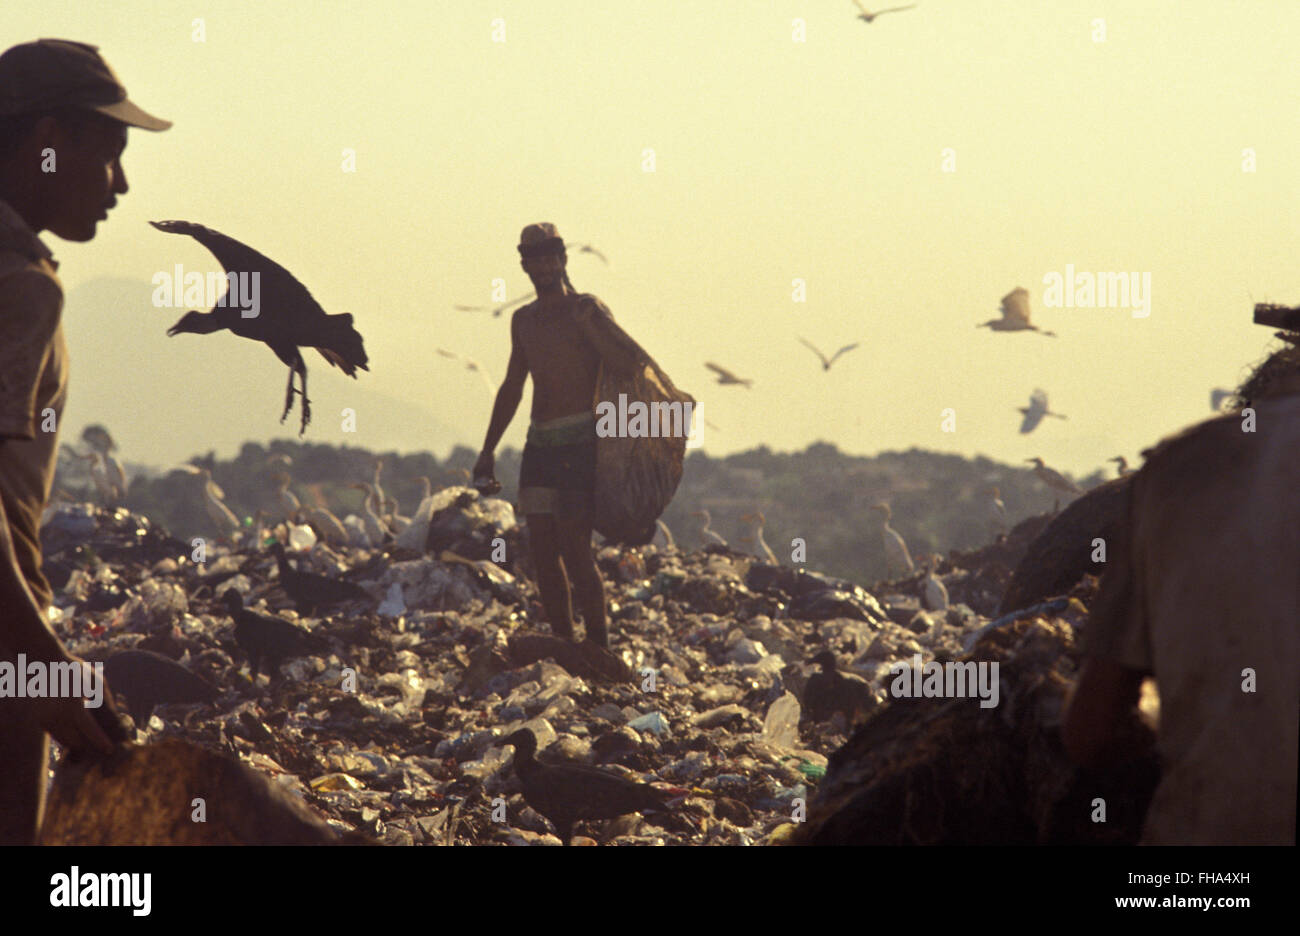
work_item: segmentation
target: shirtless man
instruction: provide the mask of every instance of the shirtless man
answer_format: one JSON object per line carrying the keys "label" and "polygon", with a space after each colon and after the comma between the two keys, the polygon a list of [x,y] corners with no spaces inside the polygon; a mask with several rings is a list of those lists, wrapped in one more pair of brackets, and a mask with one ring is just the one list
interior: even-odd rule
{"label": "shirtless man", "polygon": [[512,320],[512,348],[506,376],[497,396],[485,442],[474,469],[475,479],[494,476],[494,451],[521,401],[526,377],[533,376],[532,416],[521,468],[519,502],[526,519],[542,603],[554,633],[573,638],[572,585],[586,626],[586,639],[608,648],[604,586],[591,550],[596,462],[596,421],[593,408],[601,359],[620,370],[636,365],[635,355],[593,324],[593,316],[613,316],[595,296],[575,294],[565,275],[566,251],[554,225],[543,223],[524,228],[519,246],[523,268],[534,284],[538,299],[516,311]]}

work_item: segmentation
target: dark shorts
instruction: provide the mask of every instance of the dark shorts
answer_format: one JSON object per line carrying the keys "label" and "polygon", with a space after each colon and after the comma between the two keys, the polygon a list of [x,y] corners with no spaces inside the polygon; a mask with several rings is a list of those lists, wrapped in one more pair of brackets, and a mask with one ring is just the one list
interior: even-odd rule
{"label": "dark shorts", "polygon": [[530,425],[521,465],[519,489],[520,508],[524,514],[545,514],[568,509],[575,505],[590,504],[596,477],[596,420],[591,413],[580,413]]}

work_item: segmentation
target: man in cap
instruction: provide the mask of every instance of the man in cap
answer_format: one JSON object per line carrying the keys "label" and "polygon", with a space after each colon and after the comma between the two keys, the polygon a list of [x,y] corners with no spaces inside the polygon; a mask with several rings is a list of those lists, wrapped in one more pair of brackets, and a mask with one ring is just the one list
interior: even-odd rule
{"label": "man in cap", "polygon": [[476,478],[493,477],[494,451],[521,401],[525,380],[531,374],[533,381],[532,417],[520,472],[519,504],[527,520],[531,552],[543,605],[552,628],[560,637],[573,638],[571,584],[584,619],[587,640],[608,648],[604,587],[591,550],[596,470],[596,423],[593,406],[600,364],[626,369],[637,363],[634,353],[595,325],[597,317],[613,318],[608,308],[594,296],[576,294],[566,276],[566,248],[554,225],[542,222],[524,227],[518,248],[523,268],[534,284],[538,299],[516,311],[511,322],[512,346],[506,377],[497,395],[483,449],[473,470]]}
{"label": "man in cap", "polygon": [[[0,610],[0,662],[20,681],[34,668],[56,673],[56,664],[79,664],[45,623],[52,591],[41,570],[40,522],[51,489],[58,451],[57,434],[67,390],[68,364],[61,322],[63,295],[52,254],[36,235],[47,230],[68,241],[91,241],[98,225],[128,187],[120,164],[129,126],[164,131],[171,123],[150,116],[127,99],[125,89],[93,45],[60,40],[41,40],[14,46],[0,55]],[[47,731],[68,748],[111,751],[111,718],[99,724],[80,698],[21,697],[0,677],[0,844],[33,842],[39,829],[46,783]],[[102,687],[82,683],[84,702],[102,701],[101,715],[112,710]]]}

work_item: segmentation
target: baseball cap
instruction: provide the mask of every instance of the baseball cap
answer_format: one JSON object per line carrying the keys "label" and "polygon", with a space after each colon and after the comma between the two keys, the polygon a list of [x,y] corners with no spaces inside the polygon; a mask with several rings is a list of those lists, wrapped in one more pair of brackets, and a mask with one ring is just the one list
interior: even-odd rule
{"label": "baseball cap", "polygon": [[153,131],[167,130],[173,123],[150,115],[128,99],[126,89],[94,45],[59,39],[41,39],[36,41],[15,45],[0,55],[0,115],[16,115],[66,107],[79,107],[95,111],[127,125]]}
{"label": "baseball cap", "polygon": [[564,243],[555,226],[550,223],[543,222],[528,225],[522,230],[518,249],[522,258],[526,259],[553,253],[560,253],[564,251]]}

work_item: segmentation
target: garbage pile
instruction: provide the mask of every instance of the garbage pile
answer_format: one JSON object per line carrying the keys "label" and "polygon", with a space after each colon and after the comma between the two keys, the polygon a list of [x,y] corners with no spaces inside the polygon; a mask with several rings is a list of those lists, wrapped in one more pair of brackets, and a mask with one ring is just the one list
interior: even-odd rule
{"label": "garbage pile", "polygon": [[[836,803],[884,769],[870,751],[904,749],[924,732],[921,703],[891,700],[889,686],[899,665],[1001,654],[1014,675],[1018,653],[1035,647],[1033,677],[1012,676],[1010,696],[998,714],[968,726],[959,714],[947,719],[949,753],[925,767],[953,773],[933,796],[958,795],[988,760],[1020,744],[1019,760],[1051,777],[1061,757],[1033,727],[1069,674],[1070,623],[1013,623],[989,629],[994,608],[984,570],[943,563],[935,570],[952,599],[942,611],[923,608],[921,578],[866,588],[801,568],[774,566],[720,545],[689,553],[655,545],[599,548],[597,558],[607,589],[612,652],[551,636],[529,574],[526,537],[506,503],[452,488],[431,516],[423,551],[391,543],[387,548],[330,547],[303,528],[280,527],[267,534],[304,548],[286,553],[292,569],[354,583],[370,595],[301,615],[284,589],[271,550],[208,543],[203,558],[138,515],[77,505],[53,511],[42,533],[56,598],[50,622],[74,654],[101,660],[125,650],[148,651],[179,664],[215,688],[214,702],[133,707],[148,745],[176,737],[240,761],[307,806],[335,831],[390,844],[560,844],[552,825],[523,798],[506,737],[525,727],[536,737],[539,762],[588,764],[654,785],[670,809],[577,824],[578,844],[767,844],[833,833]],[[231,616],[239,607],[298,627],[309,640],[254,680]],[[854,706],[803,705],[818,655],[851,684]],[[997,749],[979,749],[991,722],[1011,721]],[[986,794],[1020,802],[1024,788],[1008,781]],[[116,686],[129,712],[130,687]],[[914,782],[904,769],[895,783]]]}

